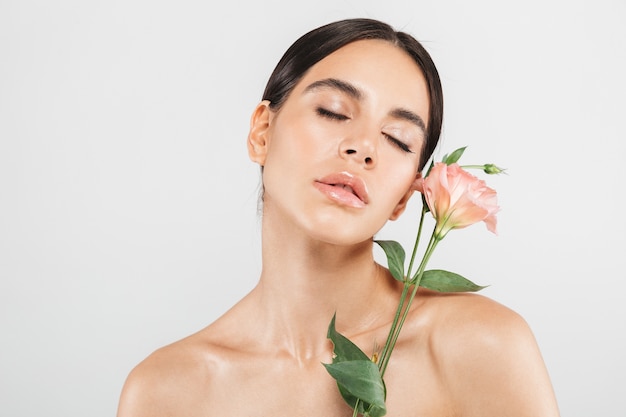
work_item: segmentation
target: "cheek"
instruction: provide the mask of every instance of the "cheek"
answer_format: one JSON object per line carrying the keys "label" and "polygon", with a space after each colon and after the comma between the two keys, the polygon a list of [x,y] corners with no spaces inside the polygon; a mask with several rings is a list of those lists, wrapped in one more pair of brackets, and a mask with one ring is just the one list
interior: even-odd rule
{"label": "cheek", "polygon": [[303,116],[298,116],[285,113],[282,122],[276,125],[274,130],[272,139],[274,147],[278,149],[283,153],[288,153],[295,158],[308,156],[313,151],[323,148],[326,141],[324,139],[328,136],[328,132],[325,132],[320,123]]}
{"label": "cheek", "polygon": [[300,125],[283,123],[277,126],[271,134],[263,175],[263,181],[266,192],[273,195],[276,191],[285,196],[296,193],[315,176],[314,167],[320,163],[320,144],[313,140],[317,137],[312,129]]}
{"label": "cheek", "polygon": [[392,193],[400,198],[409,190],[417,176],[418,164],[418,157],[411,158],[410,156],[404,155],[393,155],[388,158],[381,170],[385,179],[384,186]]}

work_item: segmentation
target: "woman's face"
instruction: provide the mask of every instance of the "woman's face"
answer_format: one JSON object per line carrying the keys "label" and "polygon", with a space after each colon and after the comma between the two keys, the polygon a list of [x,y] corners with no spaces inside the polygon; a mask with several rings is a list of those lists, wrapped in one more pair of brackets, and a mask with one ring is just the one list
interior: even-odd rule
{"label": "woman's face", "polygon": [[249,145],[251,158],[263,166],[264,202],[264,215],[276,215],[292,230],[301,230],[316,239],[337,244],[352,244],[368,240],[390,219],[394,219],[402,213],[417,174],[420,152],[424,142],[429,107],[428,88],[420,69],[407,53],[389,43],[378,40],[363,40],[346,45],[314,65],[297,84],[279,111],[274,112],[263,102],[253,116]]}

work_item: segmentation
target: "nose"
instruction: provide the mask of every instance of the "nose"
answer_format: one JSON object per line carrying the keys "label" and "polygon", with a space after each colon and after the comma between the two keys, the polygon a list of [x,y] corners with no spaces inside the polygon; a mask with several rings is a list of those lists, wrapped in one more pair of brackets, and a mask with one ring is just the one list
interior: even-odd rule
{"label": "nose", "polygon": [[342,158],[349,159],[369,169],[373,168],[376,164],[377,160],[377,151],[374,139],[364,139],[348,138],[343,140],[340,146],[340,154]]}

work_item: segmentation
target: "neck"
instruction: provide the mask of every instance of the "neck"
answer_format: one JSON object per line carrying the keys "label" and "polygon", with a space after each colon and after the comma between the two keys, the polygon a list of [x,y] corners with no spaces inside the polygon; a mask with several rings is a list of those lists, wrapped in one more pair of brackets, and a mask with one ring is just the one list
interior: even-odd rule
{"label": "neck", "polygon": [[397,301],[396,283],[385,270],[374,261],[371,240],[348,246],[341,246],[313,240],[309,236],[279,222],[274,222],[265,214],[263,221],[262,257],[263,267],[259,283],[253,292],[255,301],[260,308],[263,322],[267,327],[266,342],[301,360],[313,359],[329,352],[329,342],[326,338],[328,324],[335,313],[337,330],[351,338],[368,330],[389,322]]}

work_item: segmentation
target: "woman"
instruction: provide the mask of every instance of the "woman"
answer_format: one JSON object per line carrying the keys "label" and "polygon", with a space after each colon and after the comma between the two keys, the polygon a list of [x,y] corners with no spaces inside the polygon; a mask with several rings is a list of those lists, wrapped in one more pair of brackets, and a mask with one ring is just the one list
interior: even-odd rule
{"label": "woman", "polygon": [[[400,217],[416,186],[421,171],[437,144],[442,120],[442,97],[438,74],[427,52],[411,37],[373,19],[351,19],[328,24],[304,35],[290,47],[270,78],[262,100],[252,113],[248,141],[249,158],[262,167],[263,191],[262,236],[262,272],[257,286],[222,317],[197,333],[154,352],[130,373],[122,393],[117,417],[166,416],[348,416],[353,414],[322,364],[332,361],[332,343],[325,337],[330,320],[336,312],[336,327],[370,356],[384,343],[400,297],[401,284],[373,259],[373,236],[388,221]],[[445,295],[420,289],[396,346],[385,376],[388,416],[558,416],[558,410],[547,372],[531,331],[516,313],[482,296],[461,294]]]}

